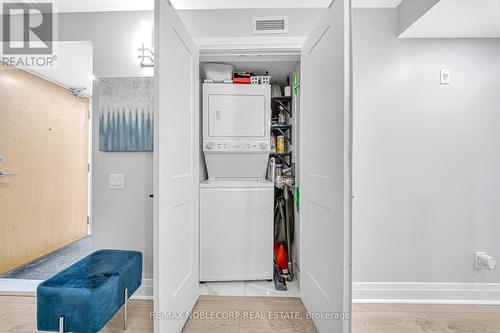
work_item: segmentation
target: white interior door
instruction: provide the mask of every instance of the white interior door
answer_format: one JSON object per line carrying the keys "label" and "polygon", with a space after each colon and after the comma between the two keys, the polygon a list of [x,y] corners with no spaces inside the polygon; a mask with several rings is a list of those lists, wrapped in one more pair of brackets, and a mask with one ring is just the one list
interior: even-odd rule
{"label": "white interior door", "polygon": [[198,297],[198,220],[199,158],[199,54],[198,49],[168,0],[155,0],[155,120],[154,175],[155,189],[154,228],[155,250],[154,295],[155,311],[162,314],[155,322],[155,333],[171,333],[180,332],[186,320],[186,315],[167,318],[173,313],[184,313],[191,311]]}
{"label": "white interior door", "polygon": [[[304,45],[302,52],[301,112],[300,116],[301,154],[300,164],[301,196],[300,219],[301,297],[308,311],[316,313],[350,313],[351,303],[350,251],[351,235],[351,82],[350,4],[350,0],[334,0]],[[350,320],[314,319],[315,323],[319,331],[333,333],[350,332]]]}

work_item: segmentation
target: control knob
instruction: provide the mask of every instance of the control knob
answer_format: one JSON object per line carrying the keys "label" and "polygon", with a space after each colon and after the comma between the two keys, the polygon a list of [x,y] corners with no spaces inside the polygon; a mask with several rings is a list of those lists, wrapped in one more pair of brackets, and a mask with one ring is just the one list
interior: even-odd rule
{"label": "control knob", "polygon": [[267,148],[267,144],[265,143],[261,143],[260,145],[260,149],[263,150],[265,150]]}
{"label": "control knob", "polygon": [[213,142],[209,142],[206,144],[206,148],[210,150],[214,148],[214,146]]}

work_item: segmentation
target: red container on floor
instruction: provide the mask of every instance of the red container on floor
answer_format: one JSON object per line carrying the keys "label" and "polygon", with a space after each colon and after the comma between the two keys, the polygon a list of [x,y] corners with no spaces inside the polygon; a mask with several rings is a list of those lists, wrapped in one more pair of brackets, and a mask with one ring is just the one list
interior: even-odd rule
{"label": "red container on floor", "polygon": [[286,248],[284,244],[279,244],[275,251],[276,253],[276,264],[279,268],[283,270],[288,268],[288,256]]}

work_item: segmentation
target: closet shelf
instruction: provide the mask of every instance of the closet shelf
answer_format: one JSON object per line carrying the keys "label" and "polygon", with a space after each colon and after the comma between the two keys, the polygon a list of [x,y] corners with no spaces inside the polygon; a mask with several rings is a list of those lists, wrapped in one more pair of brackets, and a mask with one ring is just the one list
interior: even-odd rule
{"label": "closet shelf", "polygon": [[[271,130],[275,133],[277,133],[284,136],[289,143],[291,144],[292,142],[292,125],[278,125],[276,124],[271,126]],[[288,131],[289,135],[285,135]]]}
{"label": "closet shelf", "polygon": [[291,129],[292,127],[292,125],[291,124],[285,125],[279,125],[275,124],[270,126],[272,127],[270,128],[275,129]]}
{"label": "closet shelf", "polygon": [[294,162],[293,160],[292,137],[294,129],[293,122],[294,124],[293,115],[294,101],[292,96],[273,96],[271,100],[272,113],[275,118],[279,116],[279,109],[282,108],[287,115],[288,113],[288,120],[287,124],[283,125],[277,123],[271,124],[271,132],[275,135],[282,135],[285,139],[288,144],[289,151],[285,153],[281,153],[271,152],[269,157],[276,159],[276,163],[282,164],[287,168],[293,167]]}
{"label": "closet shelf", "polygon": [[288,101],[292,99],[292,96],[275,96],[270,98],[272,98],[272,100],[284,100]]}

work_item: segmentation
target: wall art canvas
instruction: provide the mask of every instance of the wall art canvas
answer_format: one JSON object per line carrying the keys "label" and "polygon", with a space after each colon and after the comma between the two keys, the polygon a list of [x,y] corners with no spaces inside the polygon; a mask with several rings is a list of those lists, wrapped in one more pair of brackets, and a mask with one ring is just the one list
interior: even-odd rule
{"label": "wall art canvas", "polygon": [[153,90],[154,82],[153,78],[103,78],[98,80],[99,99],[98,103],[99,107],[99,150],[104,151],[114,152],[123,151],[153,151],[153,130],[154,126],[153,111]]}

